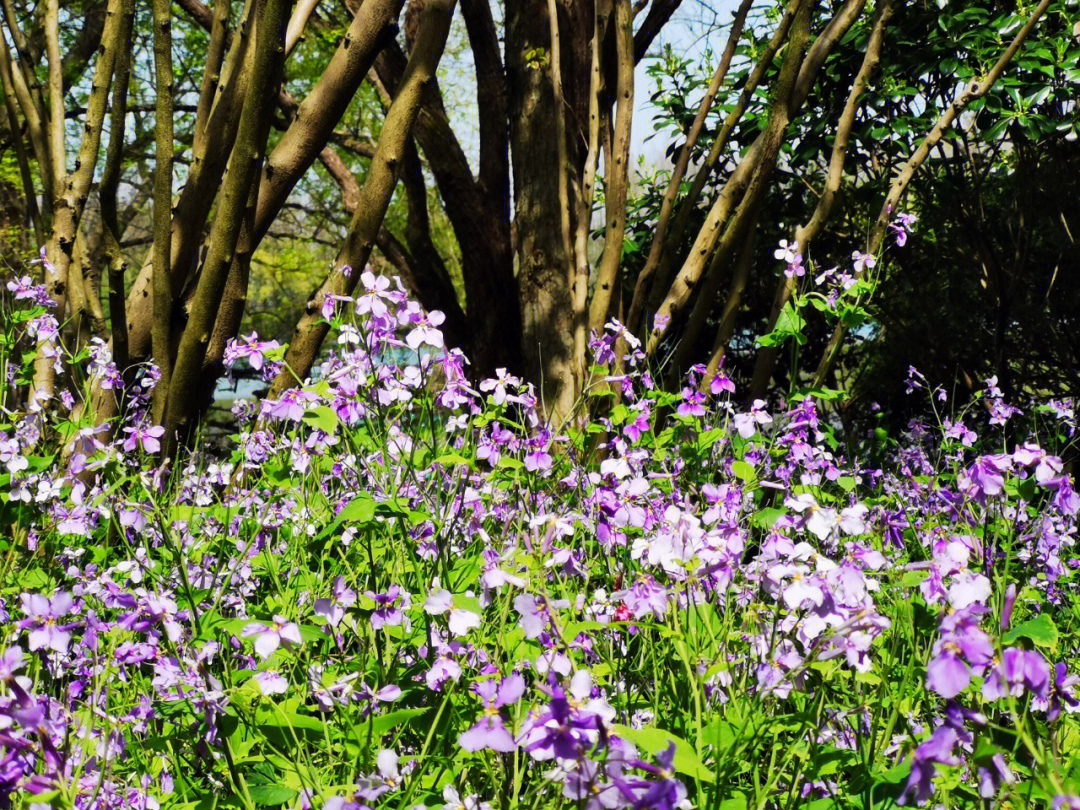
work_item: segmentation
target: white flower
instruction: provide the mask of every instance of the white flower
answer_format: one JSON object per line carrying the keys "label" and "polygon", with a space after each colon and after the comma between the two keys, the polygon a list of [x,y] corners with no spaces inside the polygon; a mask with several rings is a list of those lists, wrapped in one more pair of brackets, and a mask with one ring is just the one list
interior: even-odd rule
{"label": "white flower", "polygon": [[254,675],[253,679],[258,686],[261,693],[266,696],[285,693],[288,689],[289,683],[280,673],[275,670],[268,670]]}

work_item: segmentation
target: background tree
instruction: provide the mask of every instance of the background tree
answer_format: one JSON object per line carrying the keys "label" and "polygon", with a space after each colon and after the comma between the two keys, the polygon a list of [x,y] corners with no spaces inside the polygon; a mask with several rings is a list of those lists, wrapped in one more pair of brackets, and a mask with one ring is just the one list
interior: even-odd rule
{"label": "background tree", "polygon": [[[1072,282],[1031,266],[1052,256],[1067,271],[1073,258],[1067,174],[1056,175],[1055,194],[1011,194],[1029,173],[1070,165],[1075,136],[1076,10],[1059,0],[1005,7],[990,0],[938,8],[892,0],[745,2],[721,12],[711,35],[717,64],[678,58],[670,43],[652,58],[680,4],[677,0],[570,2],[566,0],[462,0],[459,35],[446,3],[367,0],[342,4],[258,0],[139,5],[127,0],[34,8],[4,0],[0,69],[7,216],[27,225],[11,246],[10,265],[21,269],[40,247],[62,332],[41,337],[35,379],[23,390],[31,405],[55,391],[53,352],[108,336],[122,369],[152,359],[163,374],[152,416],[183,437],[211,401],[227,344],[248,323],[289,339],[288,366],[272,384],[275,396],[310,373],[322,350],[324,297],[349,293],[368,259],[400,276],[425,307],[444,311],[447,340],[467,351],[477,377],[505,367],[536,381],[550,416],[566,416],[587,385],[586,336],[614,316],[635,332],[673,385],[694,362],[733,366],[752,396],[814,383],[845,389],[854,402],[881,395],[870,382],[901,361],[889,342],[920,328],[909,267],[934,246],[935,306],[965,300],[963,317],[941,322],[993,321],[988,359],[951,351],[948,333],[936,344],[941,370],[992,371],[1012,386],[1031,356],[1017,318],[1063,332],[1068,316],[1031,296],[1016,303],[1034,280],[1067,296]],[[917,211],[924,222],[906,254],[890,248],[872,277],[878,293],[820,314],[806,307],[809,278],[887,233],[889,215]],[[634,173],[635,65],[647,58],[656,81],[657,127],[670,134],[673,171]],[[788,280],[772,255],[778,238],[789,238],[817,272]],[[124,399],[99,384],[85,406],[100,423],[114,415]],[[447,42],[454,57],[473,63],[474,82],[435,68]],[[940,290],[970,285],[971,255],[956,250],[962,235],[978,256],[977,290],[944,299]],[[840,353],[827,346],[829,331],[857,326]],[[1041,387],[1065,352],[1039,358]],[[1041,212],[1056,200],[1056,229]],[[331,264],[323,280],[307,268]],[[918,147],[939,126],[922,157]]]}

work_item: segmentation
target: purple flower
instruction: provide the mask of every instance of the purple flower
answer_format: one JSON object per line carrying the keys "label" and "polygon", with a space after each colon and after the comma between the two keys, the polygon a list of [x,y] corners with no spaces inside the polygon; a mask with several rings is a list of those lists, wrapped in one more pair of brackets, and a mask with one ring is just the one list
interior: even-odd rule
{"label": "purple flower", "polygon": [[1017,597],[1017,590],[1014,583],[1010,583],[1006,590],[1003,601],[1000,623],[1000,628],[1003,632],[1008,630],[1010,625],[1013,608]]}
{"label": "purple flower", "polygon": [[356,795],[368,801],[373,801],[382,795],[397,790],[402,784],[402,774],[398,766],[399,756],[393,751],[384,749],[378,753],[376,763],[377,771],[359,780]]}
{"label": "purple flower", "polygon": [[383,687],[376,691],[362,681],[356,691],[357,698],[366,705],[362,714],[366,716],[373,710],[377,703],[384,702],[396,702],[402,695],[402,690],[397,685],[391,684]]}
{"label": "purple flower", "polygon": [[336,628],[345,616],[345,609],[352,606],[356,603],[357,596],[355,592],[348,588],[343,577],[339,576],[335,581],[333,595],[329,598],[320,598],[315,601],[313,609],[316,614],[324,617],[331,626]]}
{"label": "purple flower", "polygon": [[677,414],[684,417],[699,416],[704,416],[706,412],[704,407],[705,395],[694,388],[689,386],[682,389],[683,400],[679,405],[677,409]]}
{"label": "purple flower", "polygon": [[1036,697],[1032,703],[1034,708],[1047,711],[1047,719],[1052,722],[1059,717],[1063,709],[1071,714],[1080,711],[1080,702],[1074,690],[1076,686],[1080,681],[1080,677],[1068,674],[1068,666],[1064,663],[1058,663],[1054,669],[1054,679],[1050,686],[1048,698],[1044,699]]}
{"label": "purple flower", "polygon": [[674,775],[673,764],[676,748],[673,742],[665,750],[656,756],[656,766],[636,759],[626,765],[643,770],[657,777],[654,781],[642,780],[627,780],[613,773],[613,780],[621,792],[636,810],[674,810],[682,805],[687,796],[686,788]]}
{"label": "purple flower", "polygon": [[983,684],[983,696],[988,700],[994,701],[1010,695],[1017,697],[1022,696],[1026,690],[1032,692],[1035,697],[1044,701],[1049,697],[1050,673],[1048,664],[1040,653],[1013,647],[1005,650],[1000,661],[990,672]]}
{"label": "purple flower", "polygon": [[551,468],[553,462],[553,458],[547,451],[546,447],[538,447],[526,454],[524,461],[525,468],[530,472],[542,472]]}
{"label": "purple flower", "polygon": [[986,498],[996,496],[1002,493],[1004,489],[1004,481],[1003,472],[1008,470],[1011,466],[1012,460],[1008,454],[981,456],[960,476],[959,483],[960,490],[980,503],[984,503]]}
{"label": "purple flower", "polygon": [[1016,780],[1014,775],[1008,766],[1002,754],[997,753],[986,759],[977,769],[977,774],[979,782],[979,795],[985,799],[995,798],[1002,783],[1013,784]]}
{"label": "purple flower", "polygon": [[917,748],[914,754],[908,782],[897,804],[904,805],[912,795],[918,804],[922,804],[928,800],[934,791],[932,781],[936,771],[936,765],[958,766],[961,762],[954,756],[953,751],[958,741],[958,733],[948,726],[941,726],[929,738]]}
{"label": "purple flower", "polygon": [[262,414],[273,419],[300,422],[307,409],[307,404],[318,397],[313,393],[293,388],[284,392],[278,400],[264,400],[262,404]]}
{"label": "purple flower", "polygon": [[636,619],[640,619],[651,613],[656,619],[662,619],[668,610],[668,596],[666,590],[662,587],[651,577],[644,574],[640,579],[633,584],[629,589],[612,595],[613,599],[621,599],[623,603]]}
{"label": "purple flower", "polygon": [[14,680],[16,672],[25,666],[23,650],[17,644],[7,648],[0,657],[0,684],[9,684]]}
{"label": "purple flower", "polygon": [[260,623],[253,623],[245,626],[241,634],[245,638],[255,636],[254,649],[261,658],[266,659],[276,651],[279,646],[301,646],[302,638],[298,626],[279,615],[273,615],[273,624],[268,626]]}
{"label": "purple flower", "polygon": [[380,629],[385,626],[393,626],[400,625],[404,620],[404,614],[398,606],[398,602],[402,599],[402,593],[400,587],[392,584],[385,593],[376,593],[367,590],[366,595],[375,602],[376,607],[370,618],[371,624],[374,629]]}
{"label": "purple flower", "polygon": [[480,682],[472,688],[485,703],[482,718],[469,730],[460,736],[459,743],[464,750],[473,752],[488,749],[503,752],[512,752],[515,746],[513,738],[505,725],[499,709],[505,706],[514,704],[522,697],[525,684],[521,675],[513,673],[499,683],[497,687],[493,679]]}
{"label": "purple flower", "polygon": [[256,673],[253,677],[261,693],[265,696],[269,696],[277,694],[284,694],[288,689],[289,685],[287,680],[276,670],[268,670]]}
{"label": "purple flower", "polygon": [[876,266],[876,259],[872,254],[856,251],[852,253],[853,266],[856,275],[860,275]]}
{"label": "purple flower", "polygon": [[913,228],[916,217],[914,214],[906,213],[898,213],[895,222],[890,223],[889,227],[895,235],[897,247],[901,247],[905,246],[909,233]]}
{"label": "purple flower", "polygon": [[242,358],[247,358],[252,369],[258,371],[262,369],[264,365],[266,353],[281,348],[277,340],[259,341],[257,333],[253,332],[250,335],[236,339],[230,339],[227,344],[223,356],[223,363],[229,369]]}
{"label": "purple flower", "polygon": [[724,392],[735,394],[735,383],[721,370],[718,369],[710,383],[710,392],[714,395],[718,395]]}
{"label": "purple flower", "polygon": [[43,648],[50,649],[62,654],[67,653],[70,640],[70,625],[61,625],[57,622],[72,612],[73,596],[67,592],[59,592],[50,598],[40,594],[22,594],[20,598],[25,619],[18,623],[19,630],[29,630],[28,649],[33,652]]}
{"label": "purple flower", "polygon": [[549,686],[540,688],[550,698],[547,707],[531,714],[526,720],[519,743],[534,759],[543,761],[555,758],[563,760],[577,760],[601,741],[607,739],[606,724],[614,718],[614,710],[602,700],[590,700],[592,684],[588,671],[580,671],[572,677],[568,692],[561,687],[552,674]]}
{"label": "purple flower", "polygon": [[124,432],[129,434],[122,446],[126,452],[133,452],[138,444],[145,453],[152,454],[159,452],[160,448],[159,438],[165,434],[165,428],[161,426],[138,426],[134,428],[125,427]]}
{"label": "purple flower", "polygon": [[967,688],[971,680],[973,667],[978,673],[991,663],[993,656],[993,647],[989,638],[978,626],[979,617],[987,609],[976,603],[945,618],[942,623],[942,634],[932,649],[932,657],[927,666],[927,686],[945,698],[952,698]]}
{"label": "purple flower", "polygon": [[803,257],[801,253],[797,252],[798,246],[795,242],[790,243],[786,240],[781,240],[778,247],[774,252],[774,257],[778,260],[783,261],[786,265],[784,272],[788,278],[801,277],[805,275],[805,268],[802,264]]}

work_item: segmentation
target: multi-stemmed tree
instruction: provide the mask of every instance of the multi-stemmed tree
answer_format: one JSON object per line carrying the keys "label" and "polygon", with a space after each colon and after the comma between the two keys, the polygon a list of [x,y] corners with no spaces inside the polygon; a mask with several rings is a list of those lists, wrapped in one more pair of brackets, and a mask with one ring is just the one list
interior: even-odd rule
{"label": "multi-stemmed tree", "polygon": [[[211,9],[197,0],[152,0],[153,110],[128,108],[135,38],[146,16],[133,0],[84,0],[83,7],[32,9],[4,0],[0,63],[6,127],[18,159],[28,218],[45,255],[46,280],[58,314],[102,333],[109,322],[114,355],[121,368],[152,359],[161,372],[151,418],[183,438],[211,396],[225,348],[244,320],[253,255],[316,163],[338,185],[350,224],[333,267],[310,297],[295,328],[273,396],[310,374],[328,330],[320,311],[325,295],[350,295],[374,250],[382,254],[425,307],[444,311],[447,338],[466,350],[478,375],[506,366],[536,381],[549,413],[567,415],[588,383],[587,335],[615,316],[641,337],[649,354],[671,356],[673,371],[685,370],[703,339],[712,347],[708,372],[715,373],[732,338],[753,259],[753,234],[800,126],[829,132],[817,202],[793,235],[794,252],[808,254],[847,182],[852,131],[869,116],[870,88],[889,58],[891,31],[915,13],[901,0],[792,0],[764,15],[752,0],[742,0],[726,26],[715,73],[682,131],[642,264],[627,263],[635,68],[680,6],[679,0],[508,0],[498,9],[486,0],[398,0],[346,0],[347,24],[334,51],[299,99],[290,92],[291,59],[307,28],[334,35],[316,0],[218,0]],[[974,56],[981,68],[932,113],[935,121],[892,166],[896,167],[861,250],[876,254],[914,176],[949,129],[993,88],[1021,50],[1038,46],[1036,30],[1051,7],[1055,31],[1069,24],[1063,4],[1041,0]],[[479,158],[475,170],[452,123],[435,73],[457,11],[462,15],[475,68]],[[122,172],[134,163],[153,165],[150,249],[141,267],[129,269],[117,196]],[[432,239],[426,182],[430,176],[457,242],[463,297]],[[386,107],[377,136],[355,137],[338,126],[366,80]],[[57,384],[52,357],[64,332],[42,336],[30,398],[50,395]],[[401,180],[408,218],[403,237],[389,233],[384,218]],[[766,345],[759,353],[750,390],[763,393],[773,373],[777,348]],[[89,239],[103,246],[108,312],[101,306],[101,270],[77,258]],[[99,389],[86,406],[104,421],[120,406],[115,390]],[[816,383],[824,382],[843,334],[842,322],[817,366]],[[775,327],[795,286],[781,276],[770,320]],[[814,94],[825,78],[836,100],[826,121]],[[193,116],[190,141],[178,153],[174,121]],[[154,134],[153,148],[127,131],[133,115],[139,130]],[[85,216],[97,179],[98,217]],[[64,124],[77,101],[78,136]],[[350,169],[358,158],[368,165],[361,178]],[[602,231],[594,235],[596,208],[602,209]],[[201,69],[192,77],[193,40]],[[172,35],[179,19],[186,33],[179,42]]]}

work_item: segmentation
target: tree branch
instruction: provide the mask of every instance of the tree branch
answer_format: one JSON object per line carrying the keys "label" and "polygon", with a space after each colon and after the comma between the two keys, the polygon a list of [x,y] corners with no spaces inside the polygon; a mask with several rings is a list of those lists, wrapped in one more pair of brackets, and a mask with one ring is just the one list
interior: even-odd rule
{"label": "tree branch", "polygon": [[[880,58],[885,28],[893,13],[892,0],[880,0],[875,12],[875,18],[862,63],[853,81],[844,107],[838,120],[826,182],[810,220],[795,232],[796,253],[807,256],[809,245],[821,231],[829,216],[843,177],[847,148],[857,115],[860,100],[872,75],[877,68]],[[756,359],[749,389],[749,400],[762,397],[774,370],[778,354],[775,346],[761,347]],[[779,283],[766,334],[773,331],[781,313],[794,290],[794,279],[783,277]]]}
{"label": "tree branch", "polygon": [[707,116],[725,79],[742,33],[747,15],[754,0],[742,0],[735,14],[723,53],[678,156],[664,196],[646,262],[638,276],[627,320],[628,327],[633,331],[637,330],[645,292],[660,260],[661,252],[665,244],[667,229],[681,185],[697,142],[704,127]]}
{"label": "tree branch", "polygon": [[477,111],[479,123],[479,182],[485,194],[492,203],[500,201],[504,209],[503,215],[509,218],[510,181],[509,158],[509,134],[505,77],[498,34],[490,8],[490,0],[462,0],[461,8],[473,56],[476,77],[477,97]]}
{"label": "tree branch", "polygon": [[641,60],[647,53],[652,43],[677,9],[681,3],[681,0],[653,0],[644,20],[638,30],[633,37],[633,59],[635,63]]}
{"label": "tree branch", "polygon": [[285,27],[288,17],[288,0],[265,0],[265,7],[259,21],[250,81],[241,112],[236,139],[222,188],[222,199],[211,229],[208,249],[186,326],[181,337],[165,408],[165,455],[172,455],[177,446],[178,433],[188,426],[193,407],[192,394],[201,369],[233,255],[238,241],[241,222],[269,130],[268,122],[278,74],[283,60]]}
{"label": "tree branch", "polygon": [[[867,243],[867,252],[876,255],[881,247],[896,208],[907,187],[927,158],[931,150],[941,139],[964,109],[972,102],[986,95],[1002,75],[1008,65],[1034,29],[1050,4],[1051,0],[1042,0],[991,69],[981,81],[973,82],[948,106],[892,183],[883,204]],[[815,373],[814,382],[815,387],[820,387],[830,371],[846,329],[842,323],[838,323],[831,336]]]}
{"label": "tree branch", "polygon": [[[109,268],[109,301],[114,363],[123,372],[127,368],[129,359],[127,341],[126,310],[124,295],[124,287],[127,264],[121,246],[122,233],[117,216],[117,192],[121,176],[131,58],[130,49],[121,49],[117,56],[110,114],[110,136],[106,151],[106,158],[98,188],[105,252]],[[120,41],[130,41],[134,20],[134,0],[123,0]]]}
{"label": "tree branch", "polygon": [[153,306],[152,355],[160,374],[154,393],[151,414],[153,424],[161,424],[172,373],[170,337],[172,311],[171,258],[171,215],[173,160],[173,80],[170,0],[152,0],[156,117],[155,129],[156,139],[152,229],[154,237],[152,248]]}
{"label": "tree branch", "polygon": [[432,82],[447,39],[455,0],[428,0],[423,9],[418,35],[401,84],[380,134],[378,146],[362,190],[360,201],[346,240],[329,276],[311,297],[298,323],[286,357],[286,369],[279,373],[271,388],[270,397],[276,397],[308,375],[329,328],[321,316],[321,305],[327,295],[350,295],[355,287],[375,242],[396,184],[398,171],[427,86]]}
{"label": "tree branch", "polygon": [[[768,123],[760,138],[760,156],[751,170],[742,170],[749,161],[744,159],[727,185],[700,234],[693,250],[687,259],[658,311],[662,326],[651,330],[647,346],[648,353],[654,353],[666,328],[663,319],[673,320],[679,316],[706,270],[714,277],[730,256],[754,215],[758,199],[764,192],[775,165],[791,114],[791,101],[798,72],[807,48],[810,4],[806,2],[799,7],[791,27],[791,34],[770,103]],[[728,221],[727,212],[733,204],[737,188],[745,182],[746,192],[733,217]],[[692,318],[687,326],[691,334],[700,329],[704,320],[702,316]],[[727,226],[713,248],[707,244],[725,221]],[[684,343],[692,343],[692,337],[685,337]]]}
{"label": "tree branch", "polygon": [[633,110],[634,88],[633,34],[631,9],[628,0],[614,0],[614,20],[617,58],[616,103],[613,141],[605,156],[605,242],[590,310],[589,323],[591,329],[601,330],[607,320],[615,291],[619,284],[618,272],[621,262],[626,223],[628,187],[630,140]]}

